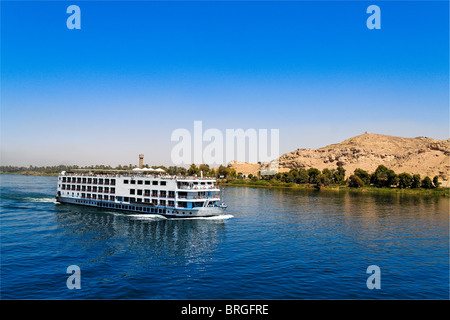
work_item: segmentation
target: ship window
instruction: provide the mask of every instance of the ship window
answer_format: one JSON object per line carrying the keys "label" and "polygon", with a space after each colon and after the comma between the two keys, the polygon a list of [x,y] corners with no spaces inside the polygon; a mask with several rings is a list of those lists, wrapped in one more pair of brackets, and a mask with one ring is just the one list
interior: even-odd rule
{"label": "ship window", "polygon": [[158,185],[158,181],[152,181],[152,185]]}
{"label": "ship window", "polygon": [[130,182],[128,180],[124,180],[124,184],[128,184]]}
{"label": "ship window", "polygon": [[143,181],[142,180],[138,180],[138,184],[143,184]]}
{"label": "ship window", "polygon": [[130,194],[134,195],[135,193],[135,189],[130,189]]}
{"label": "ship window", "polygon": [[161,181],[160,185],[161,184],[163,186],[167,185],[166,184],[166,181]]}
{"label": "ship window", "polygon": [[135,180],[131,180],[130,183],[132,184],[136,184],[136,181]]}
{"label": "ship window", "polygon": [[150,181],[148,180],[146,180],[145,183],[145,185],[150,185]]}
{"label": "ship window", "polygon": [[142,195],[142,190],[138,189],[137,191],[137,195]]}

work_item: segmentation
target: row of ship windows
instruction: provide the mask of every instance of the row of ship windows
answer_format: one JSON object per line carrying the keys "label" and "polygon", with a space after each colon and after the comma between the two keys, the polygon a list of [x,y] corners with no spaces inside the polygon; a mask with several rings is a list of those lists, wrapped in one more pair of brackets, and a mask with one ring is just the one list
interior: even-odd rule
{"label": "row of ship windows", "polygon": [[[107,184],[115,185],[115,179],[110,179],[90,178],[85,178],[67,177],[62,177],[62,182],[81,183],[103,184],[109,185]],[[61,176],[60,179],[61,181]]]}
{"label": "row of ship windows", "polygon": [[[170,200],[169,201],[158,199],[139,198],[129,197],[118,197],[105,195],[91,194],[81,193],[82,198],[89,199],[98,200],[115,201],[115,200],[133,203],[144,203],[156,205],[161,205],[165,206],[166,204],[169,206],[174,206],[175,202]],[[74,196],[73,192],[71,196]],[[80,194],[78,193],[77,194],[78,197]]]}
{"label": "row of ship windows", "polygon": [[[83,200],[76,200],[76,203],[83,204],[96,205],[101,207],[117,209],[128,210],[140,211],[143,212],[161,214],[170,213],[174,213],[178,214],[178,212],[164,209],[162,208],[140,207],[140,206],[125,205],[112,203],[100,203],[91,201]],[[188,213],[184,211],[181,211],[183,215]],[[192,212],[189,212],[190,215],[192,215]]]}
{"label": "row of ship windows", "polygon": [[123,183],[126,184],[136,184],[136,181],[137,181],[137,184],[142,185],[142,184],[149,185],[150,185],[150,181],[151,183],[153,185],[159,185],[164,186],[166,185],[166,181],[151,180],[153,181],[147,180],[124,180]]}
{"label": "row of ship windows", "polygon": [[174,198],[175,196],[175,192],[173,191],[169,191],[167,192],[163,190],[159,191],[159,194],[157,190],[150,190],[134,189],[130,189],[130,195],[136,195],[134,194],[140,195],[156,197],[165,197]]}
{"label": "row of ship windows", "polygon": [[111,193],[115,193],[115,188],[104,187],[90,186],[86,186],[68,185],[62,184],[61,189],[64,190],[74,190],[79,191],[98,192]]}

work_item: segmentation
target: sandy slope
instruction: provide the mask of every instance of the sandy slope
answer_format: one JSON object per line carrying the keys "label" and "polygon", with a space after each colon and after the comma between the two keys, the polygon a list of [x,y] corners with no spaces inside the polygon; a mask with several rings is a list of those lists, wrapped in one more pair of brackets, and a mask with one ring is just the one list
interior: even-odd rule
{"label": "sandy slope", "polygon": [[[408,138],[369,133],[365,133],[348,139],[342,142],[317,149],[299,149],[283,155],[279,158],[280,172],[288,171],[292,168],[297,167],[309,168],[314,167],[321,170],[325,168],[331,169],[336,168],[339,161],[346,170],[347,176],[353,173],[356,168],[360,168],[372,173],[381,163],[397,173],[406,172],[413,174],[419,173],[422,177],[428,176],[432,178],[437,174],[441,181],[445,181],[443,185],[449,186],[450,153],[450,139],[446,140],[431,139],[426,137]],[[260,165],[247,163],[231,162],[228,167],[234,167],[237,172],[257,174]]]}

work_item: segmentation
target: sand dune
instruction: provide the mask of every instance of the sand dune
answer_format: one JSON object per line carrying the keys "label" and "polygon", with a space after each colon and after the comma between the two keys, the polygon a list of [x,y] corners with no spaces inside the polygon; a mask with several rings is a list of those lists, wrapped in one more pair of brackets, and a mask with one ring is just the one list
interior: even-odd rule
{"label": "sand dune", "polygon": [[[321,170],[325,168],[333,169],[337,167],[338,162],[344,166],[348,177],[357,167],[372,173],[378,165],[382,164],[398,173],[405,172],[412,174],[419,174],[423,177],[428,176],[433,177],[438,175],[444,186],[449,186],[450,152],[450,139],[446,140],[433,139],[424,137],[408,138],[377,134],[367,133],[347,139],[343,142],[316,149],[299,149],[283,155],[279,158],[279,171],[284,172],[296,167],[310,168],[314,167]],[[257,174],[260,166],[256,164],[237,162],[232,162],[227,166],[235,168],[237,172]]]}

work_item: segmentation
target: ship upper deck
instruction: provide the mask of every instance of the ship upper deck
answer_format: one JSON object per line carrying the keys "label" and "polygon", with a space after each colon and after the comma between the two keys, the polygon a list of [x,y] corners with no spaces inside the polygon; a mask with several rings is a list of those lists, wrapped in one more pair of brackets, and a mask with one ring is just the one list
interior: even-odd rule
{"label": "ship upper deck", "polygon": [[83,177],[106,178],[123,178],[156,179],[160,179],[173,180],[183,182],[200,182],[205,181],[212,182],[216,182],[216,178],[210,177],[187,176],[175,175],[170,175],[165,173],[159,172],[155,173],[151,173],[139,171],[121,170],[84,170],[75,169],[72,171],[64,171],[59,174],[60,177]]}

